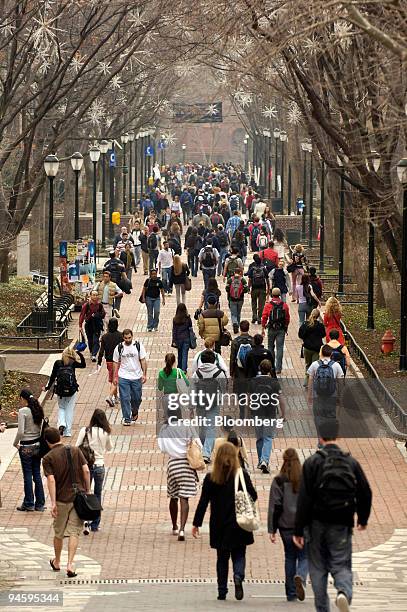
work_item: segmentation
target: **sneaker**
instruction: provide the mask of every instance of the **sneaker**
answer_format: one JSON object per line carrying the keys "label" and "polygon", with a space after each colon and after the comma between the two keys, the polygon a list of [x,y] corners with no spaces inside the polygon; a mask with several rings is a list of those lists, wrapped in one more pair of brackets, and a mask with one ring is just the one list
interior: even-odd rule
{"label": "sneaker", "polygon": [[219,594],[217,598],[217,600],[226,600],[226,594]]}
{"label": "sneaker", "polygon": [[239,331],[239,325],[236,323],[234,323],[233,326],[233,330],[236,335]]}
{"label": "sneaker", "polygon": [[65,427],[66,426],[61,425],[58,427],[60,435],[62,436],[64,435]]}
{"label": "sneaker", "polygon": [[92,356],[91,359],[92,362],[96,362],[97,361],[97,357],[96,356]]}
{"label": "sneaker", "polygon": [[210,464],[210,458],[206,457],[203,457],[203,460],[206,465]]}
{"label": "sneaker", "polygon": [[86,521],[84,524],[83,535],[88,536],[90,532],[89,525]]}
{"label": "sneaker", "polygon": [[264,461],[262,461],[260,465],[260,470],[265,474],[270,474],[270,469],[268,464]]}
{"label": "sneaker", "polygon": [[178,541],[185,541],[185,535],[184,531],[181,531],[180,529],[178,536]]}
{"label": "sneaker", "polygon": [[44,512],[46,510],[46,506],[45,505],[43,506],[39,506],[34,508],[35,511],[38,512]]}
{"label": "sneaker", "polygon": [[235,589],[235,596],[236,600],[242,600],[244,596],[244,593],[241,579],[237,577],[234,577]]}
{"label": "sneaker", "polygon": [[346,596],[343,592],[339,592],[336,599],[336,605],[340,612],[350,612],[350,609],[349,602]]}
{"label": "sneaker", "polygon": [[251,322],[253,323],[251,324],[256,324],[257,323],[257,319],[253,318],[252,318]]}
{"label": "sneaker", "polygon": [[28,507],[23,504],[15,509],[18,511],[23,512],[34,512],[34,507]]}
{"label": "sneaker", "polygon": [[114,399],[112,396],[107,396],[105,400],[108,405],[113,408],[115,404]]}
{"label": "sneaker", "polygon": [[131,426],[132,422],[131,424],[131,421],[126,421],[126,419],[123,423],[124,426]]}
{"label": "sneaker", "polygon": [[301,577],[302,576],[296,575],[294,577],[294,581],[296,592],[296,596],[299,601],[304,601],[305,597],[305,591],[303,581]]}
{"label": "sneaker", "polygon": [[113,315],[118,319],[120,319],[120,314],[117,308],[114,308],[113,311]]}
{"label": "sneaker", "polygon": [[151,332],[154,330],[152,328],[150,329],[151,328],[147,328],[147,332]]}
{"label": "sneaker", "polygon": [[137,414],[133,414],[131,418],[132,422],[134,422],[134,423],[138,420],[138,416],[140,415]]}

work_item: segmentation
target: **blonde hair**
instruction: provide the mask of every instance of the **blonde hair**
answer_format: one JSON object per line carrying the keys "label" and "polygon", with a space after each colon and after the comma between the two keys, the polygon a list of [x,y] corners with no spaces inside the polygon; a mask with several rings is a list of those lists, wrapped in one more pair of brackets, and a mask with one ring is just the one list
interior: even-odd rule
{"label": "blonde hair", "polygon": [[309,327],[313,327],[320,316],[320,311],[316,308],[311,311],[308,321],[308,325]]}
{"label": "blonde hair", "polygon": [[210,475],[211,481],[219,485],[223,485],[232,477],[234,477],[240,466],[238,455],[238,448],[228,441],[220,445],[216,454],[212,471]]}
{"label": "blonde hair", "polygon": [[175,255],[173,259],[173,264],[174,274],[178,276],[179,275],[182,273],[183,266],[181,258],[179,255]]}
{"label": "blonde hair", "polygon": [[325,313],[328,317],[332,317],[336,316],[338,318],[342,317],[342,309],[341,305],[339,301],[336,297],[332,296],[327,300],[327,301],[325,305]]}
{"label": "blonde hair", "polygon": [[302,253],[304,250],[304,249],[303,245],[299,244],[296,244],[294,249],[297,253],[298,252]]}
{"label": "blonde hair", "polygon": [[290,482],[294,493],[298,492],[300,484],[302,468],[297,451],[293,448],[289,448],[284,451],[283,458],[283,464],[280,471],[280,476],[286,476]]}

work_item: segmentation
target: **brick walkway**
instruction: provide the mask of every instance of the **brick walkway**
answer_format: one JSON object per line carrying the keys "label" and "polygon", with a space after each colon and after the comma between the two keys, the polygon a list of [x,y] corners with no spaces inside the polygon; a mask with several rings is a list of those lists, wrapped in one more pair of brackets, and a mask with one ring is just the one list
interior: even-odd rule
{"label": "brick walkway", "polygon": [[[127,579],[213,579],[215,575],[215,554],[209,549],[206,522],[200,540],[192,540],[189,527],[198,498],[191,500],[191,511],[186,543],[179,543],[171,536],[166,491],[166,459],[158,449],[155,438],[155,382],[158,371],[163,366],[164,354],[170,349],[171,323],[175,308],[175,297],[170,298],[162,309],[159,333],[146,333],[146,309],[137,300],[145,277],[137,274],[134,293],[123,300],[120,328],[131,327],[148,350],[148,381],[143,390],[144,398],[137,426],[122,428],[118,409],[108,409],[107,414],[113,426],[114,451],[106,457],[107,474],[101,532],[81,539],[77,565],[81,578],[93,577]],[[368,531],[354,536],[358,572],[368,571],[364,578],[372,579],[384,570],[399,582],[407,557],[405,539],[398,556],[394,557],[394,547],[386,548],[385,543],[394,537],[395,529],[407,529],[407,467],[405,459],[394,441],[386,437],[345,439],[342,443],[361,462],[373,487],[374,505]],[[304,459],[315,450],[313,428],[303,389],[303,362],[299,356],[296,305],[290,305],[292,320],[286,345],[283,377],[287,378],[288,426],[276,441],[271,460],[272,474],[268,477],[257,472],[254,440],[248,440],[251,473],[259,494],[263,526],[248,552],[247,579],[281,580],[284,576],[282,545],[270,545],[265,527],[268,496],[271,479],[280,466],[284,449],[290,446],[297,448]],[[25,529],[30,539],[26,545],[10,555],[11,566],[20,553],[20,561],[28,558],[27,549],[31,547],[35,560],[35,567],[31,564],[23,574],[29,577],[51,578],[48,565],[52,535],[50,514],[25,514],[16,512],[15,507],[21,502],[23,486],[19,459],[15,457],[1,481],[3,507],[0,511],[0,544],[1,558],[7,562],[7,551],[11,550],[9,538],[16,528]],[[95,407],[104,407],[108,388],[104,367],[99,375],[88,376],[95,369],[88,359],[88,369],[78,372],[80,388],[75,417],[75,435],[81,426],[87,423]],[[193,313],[199,301],[202,284],[200,276],[187,296],[187,307]],[[368,432],[379,425],[373,414],[362,423]],[[381,558],[391,557],[391,564],[373,562],[378,550]],[[251,319],[251,309],[247,299],[243,313],[245,318]],[[51,422],[56,423],[55,401],[53,405]],[[252,326],[252,331],[259,330],[259,326]],[[19,570],[27,566],[22,561]]]}

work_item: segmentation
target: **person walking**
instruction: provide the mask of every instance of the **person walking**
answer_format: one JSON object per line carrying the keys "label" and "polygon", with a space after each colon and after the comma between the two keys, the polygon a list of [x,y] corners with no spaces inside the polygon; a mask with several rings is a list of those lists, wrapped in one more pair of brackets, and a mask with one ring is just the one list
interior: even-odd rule
{"label": "person walking", "polygon": [[299,321],[300,327],[304,322],[309,316],[312,310],[320,305],[319,301],[314,292],[309,282],[309,274],[304,273],[301,278],[301,283],[296,285],[295,297],[298,303],[298,309]]}
{"label": "person walking", "polygon": [[122,342],[123,338],[122,332],[118,331],[118,320],[115,318],[110,318],[108,324],[108,331],[102,336],[100,346],[97,363],[98,372],[100,370],[103,358],[105,356],[107,371],[108,369],[108,381],[110,385],[110,389],[109,396],[106,397],[106,401],[109,406],[113,408],[118,401],[117,389],[118,381],[114,374],[114,367],[113,356],[115,348]]}
{"label": "person walking", "polygon": [[257,252],[253,256],[253,261],[249,266],[247,274],[248,278],[248,284],[251,297],[252,315],[252,323],[261,323],[261,319],[265,304],[267,295],[269,291],[269,282],[267,269],[262,262]]}
{"label": "person walking", "polygon": [[164,293],[168,295],[172,293],[171,279],[171,275],[174,258],[174,251],[169,248],[169,243],[167,240],[163,242],[163,249],[159,251],[157,262],[158,266],[158,273],[161,277],[161,280],[163,285]]}
{"label": "person walking", "polygon": [[43,470],[46,477],[51,506],[51,514],[53,518],[54,540],[54,558],[49,561],[53,572],[59,572],[61,568],[61,556],[64,538],[68,538],[67,578],[73,578],[77,576],[74,566],[74,560],[79,541],[79,537],[84,524],[77,514],[73,503],[76,495],[73,483],[78,485],[78,489],[90,494],[90,477],[89,468],[83,454],[78,448],[70,446],[66,447],[62,444],[59,431],[49,426],[43,434],[50,450],[44,457],[42,461]]}
{"label": "person walking", "polygon": [[264,347],[263,342],[264,339],[262,334],[255,334],[253,337],[253,345],[251,351],[247,354],[245,362],[245,374],[247,379],[255,378],[260,372],[260,363],[264,360],[268,360],[272,365],[272,375],[275,379],[276,377],[273,353]]}
{"label": "person walking", "polygon": [[116,307],[116,299],[118,304],[123,297],[123,293],[119,286],[112,279],[110,270],[104,270],[102,274],[102,280],[94,285],[94,290],[97,291],[99,299],[106,312],[107,308],[111,309],[112,316],[120,319],[120,314]]}
{"label": "person walking", "polygon": [[271,299],[265,306],[262,316],[262,335],[265,336],[266,328],[268,329],[268,348],[273,356],[277,375],[281,373],[285,339],[290,321],[290,315],[288,305],[281,300],[280,293],[280,289],[274,288],[271,293]]}
{"label": "person walking", "polygon": [[[235,587],[235,596],[238,601],[244,598],[243,583],[245,575],[246,547],[254,543],[253,533],[246,531],[239,527],[236,521],[235,500],[235,478],[240,466],[238,456],[238,450],[231,442],[226,442],[218,448],[214,461],[213,471],[205,476],[200,499],[194,516],[192,534],[195,538],[199,537],[199,529],[202,525],[207,508],[210,503],[211,514],[209,526],[210,536],[210,546],[217,550],[217,568],[218,600],[225,600],[227,595],[228,569],[230,556],[233,564],[233,576]],[[243,469],[241,474],[246,486],[247,491],[253,501],[257,501],[257,495],[248,473]]]}
{"label": "person walking", "polygon": [[275,268],[277,268],[279,260],[278,253],[274,248],[274,243],[271,239],[268,243],[267,249],[260,250],[259,255],[261,260],[268,270],[269,272]]}
{"label": "person walking", "polygon": [[[113,449],[110,435],[111,433],[111,428],[105,414],[104,410],[98,408],[93,411],[88,427],[82,427],[79,432],[76,447],[81,447],[87,437],[87,442],[94,455],[94,462],[89,466],[90,474],[90,483],[94,482],[94,493],[102,506],[102,493],[105,474],[104,459],[105,454]],[[100,524],[101,516],[85,525],[84,534],[88,535],[89,531],[96,532],[100,530]]]}
{"label": "person walking", "polygon": [[340,344],[339,339],[339,331],[336,329],[332,329],[329,333],[329,342],[326,344],[332,348],[331,359],[339,363],[345,376],[348,368],[350,367],[351,361],[349,351],[345,345]]}
{"label": "person walking", "polygon": [[198,256],[198,260],[202,270],[205,289],[207,288],[209,278],[214,278],[216,275],[216,271],[219,259],[219,254],[217,250],[210,243],[202,248]]}
{"label": "person walking", "polygon": [[237,269],[241,270],[242,274],[244,269],[243,262],[236,247],[231,247],[231,253],[225,260],[223,271],[223,279],[224,281],[228,279],[233,276]]}
{"label": "person walking", "polygon": [[177,307],[175,315],[173,319],[172,336],[172,342],[171,346],[177,349],[178,353],[178,365],[177,367],[186,373],[188,365],[188,354],[191,347],[191,330],[193,330],[192,320],[184,303],[179,303]]}
{"label": "person walking", "polygon": [[149,232],[147,228],[144,228],[141,232],[139,236],[141,253],[143,265],[143,271],[144,275],[148,275],[149,267],[149,259],[148,242]]}
{"label": "person walking", "polygon": [[157,386],[158,390],[163,392],[163,407],[164,421],[175,412],[168,410],[168,399],[171,394],[178,394],[177,382],[181,379],[185,382],[185,386],[189,387],[189,382],[184,371],[180,368],[175,367],[176,358],[173,352],[165,354],[165,367],[158,372]]}
{"label": "person walking", "polygon": [[125,243],[125,248],[121,251],[120,255],[120,259],[123,263],[125,267],[125,272],[128,279],[131,283],[133,270],[137,272],[135,257],[132,244],[130,241]]}
{"label": "person walking", "polygon": [[297,285],[300,281],[300,277],[304,274],[304,267],[307,261],[304,248],[301,244],[296,244],[289,263],[288,270],[292,275],[292,302],[296,301],[295,297],[295,293]]}
{"label": "person walking", "polygon": [[229,238],[227,233],[224,228],[224,223],[217,225],[216,232],[216,237],[219,247],[219,258],[217,270],[217,276],[221,276],[223,268],[225,259],[227,254],[229,242]]}
{"label": "person walking", "polygon": [[63,352],[61,358],[55,361],[48,381],[43,390],[47,391],[54,385],[53,392],[57,395],[58,401],[58,428],[61,436],[67,437],[71,437],[75,406],[79,387],[75,373],[76,368],[86,368],[86,363],[82,353],[78,352],[68,346]]}
{"label": "person walking", "polygon": [[345,339],[343,331],[343,325],[341,321],[342,317],[342,309],[341,305],[339,301],[336,297],[332,296],[326,301],[324,314],[323,321],[325,327],[326,333],[326,341],[329,342],[330,340],[330,333],[332,329],[336,329],[339,334],[338,340],[341,345],[345,345]]}
{"label": "person walking", "polygon": [[198,229],[195,227],[189,227],[186,234],[184,247],[187,251],[187,257],[188,265],[191,271],[191,275],[194,277],[197,277],[198,269],[198,257],[201,250],[203,246],[203,242],[202,238],[198,233]]}
{"label": "person walking", "polygon": [[135,270],[137,273],[137,268],[140,264],[141,260],[141,242],[142,230],[141,226],[140,221],[135,221],[134,226],[132,230],[131,235],[133,239],[134,246]]}
{"label": "person walking", "polygon": [[171,278],[171,284],[175,286],[176,296],[176,301],[178,306],[181,303],[185,303],[185,298],[187,278],[189,279],[190,270],[187,264],[183,263],[179,255],[175,255],[174,260]]}
{"label": "person walking", "polygon": [[106,315],[105,309],[99,299],[99,292],[95,289],[91,291],[89,300],[83,304],[79,318],[79,329],[80,333],[83,333],[83,325],[84,327],[92,362],[96,362],[100,344],[100,335],[103,330],[104,324],[103,322]]}
{"label": "person walking", "polygon": [[274,249],[277,252],[279,259],[283,259],[284,263],[289,257],[289,253],[290,253],[287,241],[285,237],[284,233],[280,228],[276,228],[273,235]]}
{"label": "person walking", "polygon": [[[23,474],[24,486],[24,500],[16,510],[30,512],[34,511],[43,512],[45,509],[45,497],[41,475],[41,458],[39,454],[41,429],[44,418],[43,408],[30,390],[26,389],[22,389],[20,393],[20,408],[18,411],[18,428],[14,441],[14,445],[18,450]],[[33,492],[33,482],[35,487]]]}
{"label": "person walking", "polygon": [[280,258],[278,263],[278,267],[270,271],[268,277],[272,288],[276,287],[280,289],[280,295],[283,302],[287,302],[287,294],[289,294],[291,290],[291,282],[289,274],[285,268],[285,264],[284,259]]}
{"label": "person walking", "polygon": [[140,300],[146,304],[148,318],[147,325],[147,331],[152,332],[153,330],[158,331],[161,302],[165,306],[165,297],[164,288],[161,280],[157,275],[157,270],[151,270],[149,278],[144,283]]}
{"label": "person walking", "polygon": [[204,340],[204,349],[201,351],[195,354],[191,366],[191,374],[192,376],[201,365],[201,357],[204,352],[209,350],[214,353],[215,357],[215,364],[227,374],[227,366],[225,361],[223,357],[215,349],[215,340],[210,336]]}
{"label": "person walking", "polygon": [[114,365],[114,379],[117,376],[120,395],[121,405],[123,420],[123,425],[130,426],[132,422],[137,421],[139,409],[142,401],[142,385],[147,381],[147,353],[142,343],[133,339],[133,331],[126,328],[123,332],[123,342],[117,345],[114,351],[113,357]]}
{"label": "person walking", "polygon": [[333,578],[334,586],[337,592],[336,605],[340,612],[349,612],[353,594],[352,581],[352,536],[355,512],[357,517],[357,531],[366,531],[371,510],[372,496],[371,488],[359,462],[348,453],[343,451],[337,444],[338,426],[337,421],[329,421],[322,425],[320,433],[323,447],[304,462],[298,498],[293,541],[301,551],[304,547],[304,530],[308,530],[307,543],[307,552],[311,582],[314,594],[316,612],[329,612],[330,607],[327,589],[329,573]]}
{"label": "person walking", "polygon": [[238,333],[239,329],[242,307],[243,309],[244,296],[249,290],[248,284],[245,278],[243,277],[241,268],[236,268],[233,276],[229,277],[226,284],[226,291],[228,298],[229,306],[234,334]]}
{"label": "person walking", "polygon": [[[104,264],[103,272],[108,271],[111,275],[111,279],[120,289],[120,293],[114,297],[114,304],[112,312],[112,316],[119,318],[118,314],[120,310],[121,302],[123,295],[123,281],[127,281],[125,270],[125,266],[121,260],[119,251],[116,246],[115,250],[110,252],[110,259]],[[102,304],[104,301],[102,299]]]}
{"label": "person walking", "polygon": [[[178,541],[185,542],[185,529],[189,512],[189,499],[197,495],[197,485],[199,481],[196,470],[192,469],[187,458],[187,453],[191,442],[201,448],[201,442],[192,428],[184,425],[179,421],[180,416],[177,410],[171,417],[171,424],[167,421],[160,430],[158,437],[158,446],[162,452],[169,455],[167,467],[167,495],[170,500],[169,509],[172,526],[172,534],[178,537]],[[180,521],[178,526],[178,515],[180,515]]]}
{"label": "person walking", "polygon": [[298,336],[303,342],[303,353],[305,364],[305,369],[306,375],[304,385],[306,388],[308,385],[308,377],[307,372],[312,363],[318,360],[325,335],[325,328],[320,319],[320,311],[317,309],[313,309],[308,319],[302,323],[298,332]]}
{"label": "person walking", "polygon": [[203,291],[201,295],[201,299],[198,308],[199,312],[200,310],[208,308],[208,300],[210,296],[214,296],[217,298],[216,305],[219,309],[220,303],[221,292],[219,288],[218,283],[216,278],[209,278],[207,288]]}
{"label": "person walking", "polygon": [[159,233],[159,226],[154,224],[152,231],[148,237],[147,242],[148,251],[149,257],[149,270],[156,269],[157,267],[157,261],[159,252],[161,248],[161,239]]}
{"label": "person walking", "polygon": [[278,530],[283,543],[285,556],[285,589],[287,601],[305,600],[305,589],[308,571],[308,562],[305,548],[300,549],[296,547],[293,541],[297,504],[301,479],[302,469],[297,451],[293,448],[287,448],[283,454],[283,462],[279,474],[273,478],[270,490],[268,510],[268,531],[272,544],[276,543],[276,535]]}
{"label": "person walking", "polygon": [[[250,324],[247,320],[240,321],[240,334],[232,340],[231,344],[229,372],[233,382],[233,391],[240,400],[242,395],[247,395],[248,387],[248,380],[246,374],[246,364],[248,355],[251,352],[253,344],[253,337],[249,334]],[[245,408],[247,404],[243,400],[239,402],[239,408],[240,418],[244,418],[245,414]]]}

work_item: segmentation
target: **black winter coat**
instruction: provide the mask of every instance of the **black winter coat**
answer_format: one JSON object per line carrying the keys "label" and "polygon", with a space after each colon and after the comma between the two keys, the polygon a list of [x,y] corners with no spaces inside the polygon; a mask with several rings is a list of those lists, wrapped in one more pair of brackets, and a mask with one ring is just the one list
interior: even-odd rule
{"label": "black winter coat", "polygon": [[[209,474],[207,474],[204,480],[200,499],[194,516],[193,525],[197,527],[201,527],[209,502],[211,507],[209,527],[210,533],[210,544],[211,548],[227,550],[232,550],[238,547],[253,544],[254,542],[253,534],[240,528],[237,524],[235,510],[234,477],[230,478],[224,485],[218,485],[212,482]],[[253,500],[257,500],[257,493],[253,486],[249,474],[243,469],[247,491]]]}

